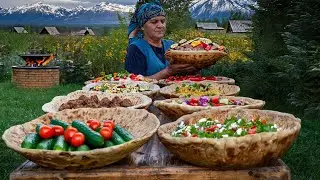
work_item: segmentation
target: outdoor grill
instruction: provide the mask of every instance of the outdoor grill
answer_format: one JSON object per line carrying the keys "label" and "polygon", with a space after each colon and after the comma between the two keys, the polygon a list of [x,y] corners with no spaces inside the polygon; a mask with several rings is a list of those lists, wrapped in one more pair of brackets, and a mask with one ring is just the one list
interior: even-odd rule
{"label": "outdoor grill", "polygon": [[13,66],[12,69],[12,82],[16,84],[18,87],[25,88],[47,88],[55,86],[59,84],[60,74],[59,67],[57,66],[48,66],[49,62],[50,62],[55,59],[55,55],[51,53],[43,53],[45,54],[31,52],[33,53],[18,55],[25,60],[25,65],[23,66]]}

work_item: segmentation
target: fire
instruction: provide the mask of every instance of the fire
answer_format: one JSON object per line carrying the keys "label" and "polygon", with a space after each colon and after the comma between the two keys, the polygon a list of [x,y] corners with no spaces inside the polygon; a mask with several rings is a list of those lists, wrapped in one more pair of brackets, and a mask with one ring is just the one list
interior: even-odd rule
{"label": "fire", "polygon": [[49,55],[51,56],[45,56],[41,57],[41,56],[36,57],[38,56],[33,56],[27,57],[25,58],[26,64],[26,66],[34,66],[32,65],[41,66],[46,66],[53,58],[54,60],[54,55],[52,54]]}

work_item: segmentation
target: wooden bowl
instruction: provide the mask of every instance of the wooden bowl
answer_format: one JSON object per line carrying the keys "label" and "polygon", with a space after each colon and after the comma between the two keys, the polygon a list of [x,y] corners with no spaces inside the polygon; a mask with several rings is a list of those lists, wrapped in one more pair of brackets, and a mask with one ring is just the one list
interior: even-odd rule
{"label": "wooden bowl", "polygon": [[[158,100],[153,102],[154,106],[155,106],[162,112],[171,119],[176,119],[184,115],[189,114],[200,111],[212,109],[230,108],[249,109],[261,109],[265,105],[265,101],[249,98],[245,97],[225,96],[221,96],[219,97],[229,99],[236,100],[240,100],[246,103],[247,105],[240,106],[238,105],[234,105],[214,106],[205,106],[207,107],[200,106],[196,106],[186,105],[182,104],[172,103],[173,100],[179,100],[179,98],[175,98],[162,100]],[[208,96],[210,99],[215,96]]]}
{"label": "wooden bowl", "polygon": [[[157,95],[160,89],[161,88],[157,85],[152,83],[142,82],[130,82],[129,84],[133,83],[134,84],[142,84],[148,86],[150,89],[150,91],[139,92],[139,93],[147,96],[151,98],[152,99],[154,99]],[[87,85],[82,88],[82,90],[86,91],[90,91],[90,87],[91,88],[95,86],[104,84],[106,83],[99,82],[97,83],[92,83]],[[118,82],[109,82],[112,84],[118,84]],[[132,94],[134,93],[129,93]],[[125,84],[127,84],[126,82]],[[120,94],[119,92],[118,94]]]}
{"label": "wooden bowl", "polygon": [[[72,169],[76,170],[83,169],[91,169],[105,166],[120,160],[139,148],[148,141],[148,140],[156,131],[160,124],[158,118],[153,114],[145,110],[141,109],[115,108],[99,108],[97,109],[84,108],[80,109],[65,110],[55,113],[48,113],[38,118],[23,124],[14,126],[5,131],[2,137],[8,147],[14,150],[28,159],[42,166],[57,169]],[[90,119],[97,119],[101,120],[106,119],[113,119],[117,123],[128,130],[134,137],[134,139],[123,144],[105,148],[96,149],[88,151],[70,152],[48,150],[30,149],[21,148],[21,144],[27,134],[35,132],[36,125],[40,123],[49,124],[50,119],[54,117],[70,123],[75,119],[83,121]]]}
{"label": "wooden bowl", "polygon": [[186,80],[182,81],[174,81],[166,82],[166,79],[161,79],[158,81],[158,85],[161,87],[167,86],[173,84],[178,83],[176,82],[181,83],[188,83],[199,82],[204,83],[202,82],[207,83],[213,83],[228,84],[233,85],[235,84],[235,80],[231,78],[221,76],[217,76],[216,75],[217,79],[216,81],[212,80],[195,81]]}
{"label": "wooden bowl", "polygon": [[196,67],[199,68],[204,68],[212,65],[225,56],[227,56],[227,53],[222,51],[215,50],[211,50],[207,51],[206,50],[192,51],[172,50],[168,50],[165,54],[166,59],[170,60],[170,63],[175,64],[191,64]]}
{"label": "wooden bowl", "polygon": [[97,95],[98,99],[100,100],[106,97],[111,100],[112,99],[117,96],[121,99],[129,99],[134,105],[126,108],[137,109],[147,109],[152,102],[152,99],[144,95],[136,93],[134,94],[107,94],[102,92],[96,91],[87,91],[80,90],[67,94],[69,95],[63,96],[57,96],[53,98],[51,102],[47,103],[42,106],[42,110],[45,112],[52,112],[50,113],[58,112],[61,105],[68,102],[70,100],[78,99],[80,96],[84,95],[88,97],[90,97],[94,95]]}
{"label": "wooden bowl", "polygon": [[[237,95],[240,91],[240,87],[239,87],[235,85],[221,84],[215,83],[201,82],[201,84],[210,84],[213,86],[210,88],[214,89],[219,90],[220,94],[217,95],[232,96]],[[177,98],[182,96],[182,95],[175,92],[175,91],[177,87],[181,87],[183,83],[176,83],[169,86],[166,86],[160,89],[160,91],[159,91],[162,96],[168,99],[171,98]],[[191,94],[191,96],[196,96],[198,95]],[[193,84],[192,82],[191,84]]]}
{"label": "wooden bowl", "polygon": [[[300,120],[292,115],[284,113],[273,111],[250,109],[234,109],[226,108],[224,109],[220,109],[203,111],[183,116],[174,122],[162,125],[157,132],[160,140],[170,152],[176,155],[181,159],[195,165],[220,169],[226,169],[235,168],[239,169],[265,165],[283,156],[290,147],[298,135],[301,127]],[[194,124],[203,117],[223,120],[234,115],[242,117],[250,118],[258,116],[263,119],[266,118],[272,123],[276,123],[280,129],[276,132],[265,132],[252,135],[248,135],[240,137],[227,137],[219,139],[191,137],[172,137],[171,134],[182,120],[187,124]]]}
{"label": "wooden bowl", "polygon": [[[155,79],[151,79],[147,81],[133,81],[128,79],[128,80],[112,81],[111,80],[109,81],[105,80],[101,81],[97,81],[100,83],[123,83],[138,82],[144,82],[157,84],[159,82]],[[98,83],[94,81],[96,80],[87,80],[89,81],[85,81],[84,84],[87,85],[93,83]]]}

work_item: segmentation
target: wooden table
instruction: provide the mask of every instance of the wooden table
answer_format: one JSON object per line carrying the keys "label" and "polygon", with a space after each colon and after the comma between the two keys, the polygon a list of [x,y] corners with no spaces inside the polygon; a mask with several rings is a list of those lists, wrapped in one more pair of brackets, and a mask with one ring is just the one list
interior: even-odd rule
{"label": "wooden table", "polygon": [[[290,174],[290,169],[280,160],[277,161],[268,166],[256,168],[240,170],[227,170],[223,171],[219,170],[213,170],[208,168],[198,167],[188,164],[176,158],[170,153],[166,149],[161,143],[155,134],[146,144],[126,158],[116,163],[102,168],[83,171],[74,171],[54,170],[41,167],[30,161],[25,162],[10,174],[10,179],[14,180],[53,179],[93,179],[98,180],[102,179],[141,180],[166,179],[198,179],[202,180],[211,179],[282,179],[291,179]],[[161,124],[170,122],[163,114],[158,111],[155,107],[151,106],[148,111],[155,113],[159,117]]]}

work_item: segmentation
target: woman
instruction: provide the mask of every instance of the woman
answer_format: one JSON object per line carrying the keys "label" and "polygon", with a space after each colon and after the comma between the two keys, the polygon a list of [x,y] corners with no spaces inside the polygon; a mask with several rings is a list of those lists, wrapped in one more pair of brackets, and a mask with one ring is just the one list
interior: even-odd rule
{"label": "woman", "polygon": [[126,60],[125,64],[125,68],[128,72],[138,74],[144,75],[157,80],[166,78],[169,76],[174,75],[178,73],[193,73],[198,70],[191,65],[187,64],[169,64],[165,57],[165,53],[170,47],[174,42],[170,40],[166,40],[162,39],[165,35],[166,27],[166,20],[165,13],[162,7],[157,3],[146,3],[136,10],[135,14],[132,19],[129,26],[129,46],[127,50]]}

